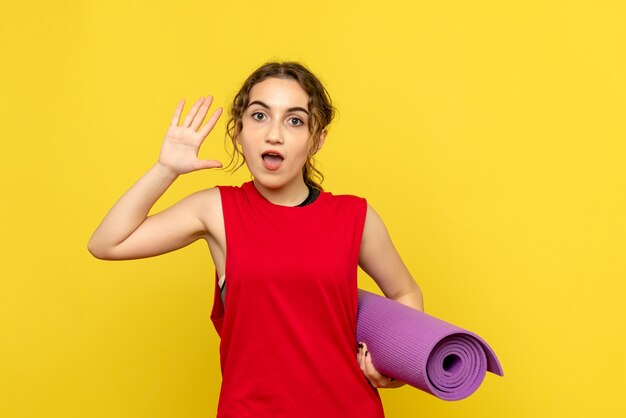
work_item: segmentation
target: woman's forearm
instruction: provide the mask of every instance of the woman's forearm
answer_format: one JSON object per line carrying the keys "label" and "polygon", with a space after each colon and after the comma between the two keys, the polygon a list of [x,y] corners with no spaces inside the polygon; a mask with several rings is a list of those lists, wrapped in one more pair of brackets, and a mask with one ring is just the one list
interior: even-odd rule
{"label": "woman's forearm", "polygon": [[119,244],[134,232],[145,220],[150,210],[163,193],[168,189],[178,176],[170,170],[157,162],[114,204],[93,234],[88,244],[89,251],[96,257]]}

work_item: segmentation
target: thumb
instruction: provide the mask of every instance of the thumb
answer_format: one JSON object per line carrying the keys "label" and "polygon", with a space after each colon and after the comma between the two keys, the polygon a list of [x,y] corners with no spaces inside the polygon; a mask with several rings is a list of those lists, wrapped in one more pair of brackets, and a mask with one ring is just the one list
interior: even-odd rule
{"label": "thumb", "polygon": [[196,170],[208,169],[215,168],[220,168],[223,166],[221,162],[216,160],[197,160],[193,165],[193,169]]}

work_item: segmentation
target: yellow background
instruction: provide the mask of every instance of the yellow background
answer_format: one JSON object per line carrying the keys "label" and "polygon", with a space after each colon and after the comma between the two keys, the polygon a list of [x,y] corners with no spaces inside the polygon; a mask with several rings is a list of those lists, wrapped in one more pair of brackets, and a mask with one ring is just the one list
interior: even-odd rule
{"label": "yellow background", "polygon": [[[388,417],[624,417],[626,280],[625,9],[621,1],[335,1],[135,2],[117,1],[3,2],[1,15],[1,161],[0,416],[4,418],[39,417],[214,417],[220,384],[217,336],[209,319],[213,293],[213,269],[204,241],[157,258],[123,262],[99,262],[86,251],[87,239],[115,200],[156,161],[162,139],[178,101],[212,94],[225,107],[247,75],[267,60],[299,60],[309,66],[326,84],[340,112],[319,159],[327,191],[364,195],[383,217],[395,243],[425,295],[427,312],[479,333],[496,349],[505,371],[504,379],[489,374],[475,395],[458,402],[445,402],[412,388],[381,391]],[[181,177],[154,208],[158,211],[199,188],[246,181],[248,174],[205,171]],[[203,157],[224,159],[224,117],[200,151]],[[360,287],[374,289],[371,279],[361,275]]]}

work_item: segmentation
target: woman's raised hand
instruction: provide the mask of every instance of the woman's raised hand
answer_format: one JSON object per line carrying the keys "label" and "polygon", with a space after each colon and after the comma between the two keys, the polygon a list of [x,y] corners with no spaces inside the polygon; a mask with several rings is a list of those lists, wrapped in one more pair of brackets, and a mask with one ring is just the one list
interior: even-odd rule
{"label": "woman's raised hand", "polygon": [[215,125],[222,112],[222,108],[218,107],[204,125],[200,128],[209,110],[214,97],[208,96],[197,100],[188,113],[179,127],[180,119],[185,102],[183,98],[179,103],[163,142],[159,158],[159,164],[177,175],[203,169],[223,167],[220,161],[213,160],[198,160],[198,151],[204,140]]}

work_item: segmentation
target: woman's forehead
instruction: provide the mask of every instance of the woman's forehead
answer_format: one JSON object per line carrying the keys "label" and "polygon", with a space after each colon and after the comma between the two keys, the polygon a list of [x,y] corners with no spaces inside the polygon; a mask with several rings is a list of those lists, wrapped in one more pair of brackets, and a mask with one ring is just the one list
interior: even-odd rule
{"label": "woman's forehead", "polygon": [[273,77],[264,80],[253,86],[250,92],[249,99],[249,103],[256,101],[260,101],[272,108],[279,108],[302,107],[308,110],[308,96],[297,81],[292,79],[281,79]]}

